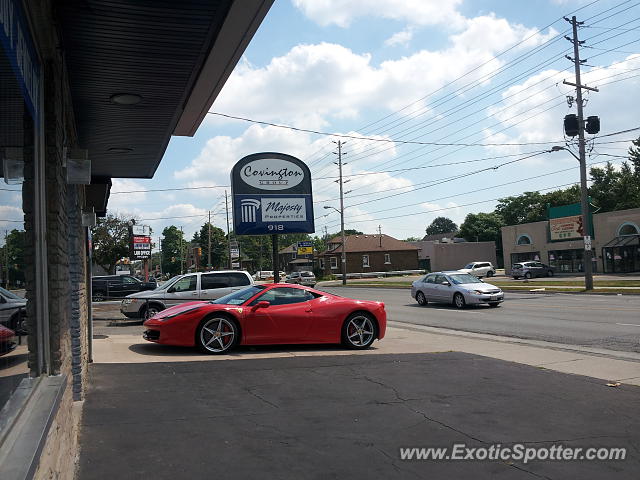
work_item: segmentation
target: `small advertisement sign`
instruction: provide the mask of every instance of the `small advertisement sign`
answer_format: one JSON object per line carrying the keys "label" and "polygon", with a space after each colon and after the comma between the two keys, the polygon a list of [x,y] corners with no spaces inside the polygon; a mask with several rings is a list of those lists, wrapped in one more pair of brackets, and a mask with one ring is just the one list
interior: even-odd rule
{"label": "small advertisement sign", "polygon": [[583,223],[581,215],[568,216],[570,217],[553,218],[549,220],[550,234],[550,238],[552,241],[563,240],[578,239],[584,237]]}
{"label": "small advertisement sign", "polygon": [[150,227],[147,225],[133,225],[130,229],[130,257],[135,260],[143,260],[151,257],[152,244],[150,234]]}
{"label": "small advertisement sign", "polygon": [[312,255],[313,253],[313,243],[310,241],[302,241],[297,243],[297,254],[298,256],[305,255]]}

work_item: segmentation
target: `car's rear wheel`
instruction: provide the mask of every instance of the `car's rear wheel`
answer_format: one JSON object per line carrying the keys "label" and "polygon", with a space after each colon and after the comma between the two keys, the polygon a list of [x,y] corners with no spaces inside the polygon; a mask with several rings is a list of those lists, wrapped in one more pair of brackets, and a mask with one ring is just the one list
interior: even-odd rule
{"label": "car's rear wheel", "polygon": [[453,303],[456,308],[460,309],[465,308],[466,304],[464,297],[461,293],[456,293],[453,298]]}
{"label": "car's rear wheel", "polygon": [[553,277],[554,273],[552,270],[548,270],[547,273],[547,277]]}
{"label": "car's rear wheel", "polygon": [[416,300],[419,305],[423,306],[427,305],[428,302],[423,292],[419,291],[416,294]]}
{"label": "car's rear wheel", "polygon": [[196,335],[196,344],[201,351],[208,354],[221,354],[226,352],[235,346],[239,338],[239,329],[237,323],[229,317],[217,315],[203,320],[197,330]]}
{"label": "car's rear wheel", "polygon": [[532,278],[532,274],[530,272],[526,272],[528,273],[525,273],[524,277],[527,279],[531,279]]}
{"label": "car's rear wheel", "polygon": [[493,276],[494,274],[494,272],[490,270],[489,270],[486,275],[487,277],[488,278]]}
{"label": "car's rear wheel", "polygon": [[370,347],[377,335],[377,331],[375,319],[369,314],[362,312],[357,312],[350,315],[344,322],[342,330],[342,343],[349,348],[356,349],[365,349]]}
{"label": "car's rear wheel", "polygon": [[101,292],[93,292],[92,295],[92,301],[95,302],[100,302],[105,300],[105,297],[103,293]]}

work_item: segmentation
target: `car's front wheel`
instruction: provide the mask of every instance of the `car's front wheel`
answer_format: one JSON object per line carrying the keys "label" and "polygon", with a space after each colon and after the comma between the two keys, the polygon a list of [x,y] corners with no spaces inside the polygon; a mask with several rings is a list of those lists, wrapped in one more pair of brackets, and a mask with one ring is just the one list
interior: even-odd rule
{"label": "car's front wheel", "polygon": [[552,270],[548,270],[547,273],[547,277],[553,277],[554,273]]}
{"label": "car's front wheel", "polygon": [[149,306],[144,308],[141,317],[145,319],[149,319],[156,315],[158,313],[164,309],[159,306],[159,305],[154,304],[150,304]]}
{"label": "car's front wheel", "polygon": [[464,297],[461,293],[456,293],[453,298],[453,303],[456,308],[460,309],[465,308],[466,304]]}
{"label": "car's front wheel", "polygon": [[230,318],[225,316],[218,315],[203,320],[197,330],[196,335],[196,344],[201,351],[208,354],[221,354],[226,352],[235,346],[239,339],[239,329],[236,322]]}
{"label": "car's front wheel", "polygon": [[489,278],[492,277],[494,274],[494,272],[490,270],[489,270],[486,275],[488,279]]}
{"label": "car's front wheel", "polygon": [[354,349],[365,349],[369,348],[377,336],[376,323],[371,315],[363,312],[356,312],[348,317],[343,324],[342,335],[342,342],[346,347]]}
{"label": "car's front wheel", "polygon": [[428,302],[423,292],[419,291],[416,294],[416,299],[417,303],[421,306],[423,306],[427,305]]}
{"label": "car's front wheel", "polygon": [[532,278],[532,274],[530,272],[526,272],[528,273],[525,273],[524,277],[526,278],[524,279],[530,279]]}

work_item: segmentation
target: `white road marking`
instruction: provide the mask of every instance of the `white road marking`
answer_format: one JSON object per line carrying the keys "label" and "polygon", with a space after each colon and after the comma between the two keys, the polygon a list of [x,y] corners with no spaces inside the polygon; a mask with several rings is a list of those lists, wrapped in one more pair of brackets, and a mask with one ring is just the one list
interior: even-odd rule
{"label": "white road marking", "polygon": [[616,323],[616,325],[627,326],[633,326],[640,327],[640,324],[636,324],[622,323]]}

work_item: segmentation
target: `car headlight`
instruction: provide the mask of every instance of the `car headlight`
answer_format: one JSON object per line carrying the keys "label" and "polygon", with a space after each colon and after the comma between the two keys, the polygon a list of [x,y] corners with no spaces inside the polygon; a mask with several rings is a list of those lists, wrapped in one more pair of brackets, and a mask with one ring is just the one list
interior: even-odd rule
{"label": "car headlight", "polygon": [[480,295],[485,294],[485,292],[481,290],[471,290],[471,293],[479,294]]}
{"label": "car headlight", "polygon": [[131,303],[132,303],[132,299],[124,298],[126,299],[123,299],[122,303],[123,305],[127,305]]}

